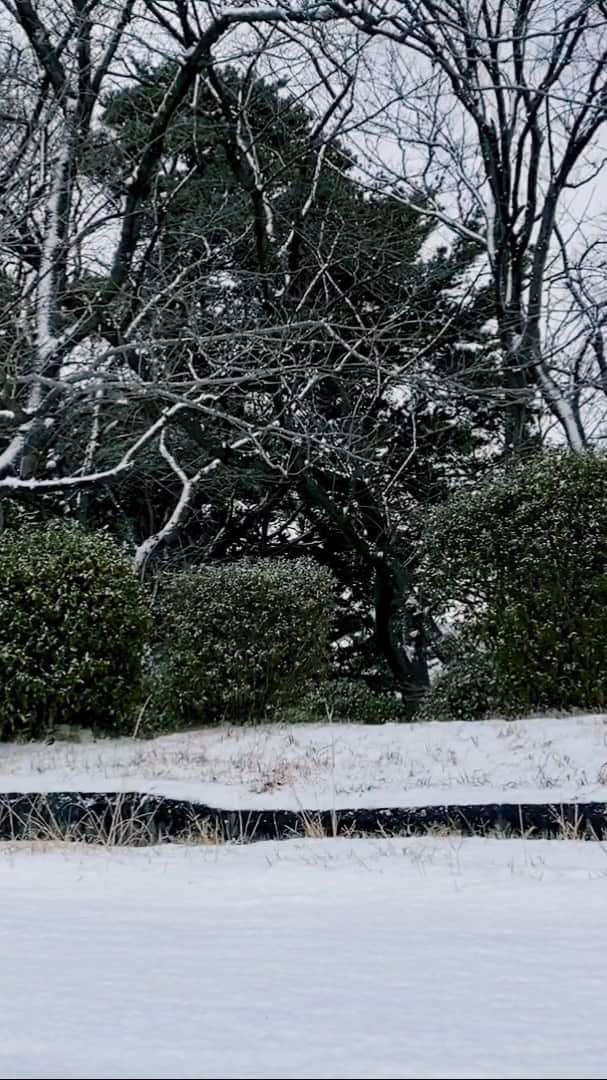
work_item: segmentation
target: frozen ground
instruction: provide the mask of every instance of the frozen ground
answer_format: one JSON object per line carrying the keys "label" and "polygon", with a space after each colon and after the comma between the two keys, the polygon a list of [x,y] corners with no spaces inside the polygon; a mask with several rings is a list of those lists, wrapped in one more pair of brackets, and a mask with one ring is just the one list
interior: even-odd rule
{"label": "frozen ground", "polygon": [[0,845],[0,1017],[0,1079],[5,1080],[90,1080],[222,1078],[332,1078],[604,1078],[607,1074],[605,987],[607,960],[607,850],[599,843],[426,839],[378,841],[298,841],[242,847],[170,847],[142,850]]}
{"label": "frozen ground", "polygon": [[190,798],[229,809],[267,807],[322,809],[361,806],[419,805],[436,803],[523,802],[607,800],[607,716],[589,716],[472,723],[367,726],[338,724],[209,729],[150,740],[108,740],[78,744],[61,742],[50,745],[0,745],[0,791],[103,790],[133,790]]}

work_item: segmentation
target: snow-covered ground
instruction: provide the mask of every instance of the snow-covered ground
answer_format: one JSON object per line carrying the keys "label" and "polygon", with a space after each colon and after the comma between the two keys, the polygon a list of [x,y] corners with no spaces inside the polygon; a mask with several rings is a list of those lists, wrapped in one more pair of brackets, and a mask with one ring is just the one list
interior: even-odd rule
{"label": "snow-covered ground", "polygon": [[167,847],[142,850],[0,845],[0,1017],[0,1079],[5,1080],[209,1078],[332,1078],[604,1078],[607,1074],[605,991],[607,960],[607,849],[598,843],[418,838],[409,840],[299,841],[243,847]]}
{"label": "snow-covered ground", "polygon": [[111,740],[45,745],[0,745],[0,791],[131,790],[195,799],[228,809],[268,808],[317,809],[363,806],[411,806],[440,803],[525,802],[607,800],[607,716],[591,716],[469,723],[370,726],[334,724],[209,729],[149,740]]}

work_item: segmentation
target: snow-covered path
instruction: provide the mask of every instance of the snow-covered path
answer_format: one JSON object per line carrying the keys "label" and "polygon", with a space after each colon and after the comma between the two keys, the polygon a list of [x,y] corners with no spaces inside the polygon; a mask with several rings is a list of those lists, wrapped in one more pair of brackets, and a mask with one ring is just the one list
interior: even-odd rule
{"label": "snow-covered path", "polygon": [[174,847],[144,850],[0,847],[0,1077],[4,1080],[163,1078],[411,1078],[601,1078],[607,1076],[605,997],[607,978],[607,850],[599,843],[426,839],[404,841],[297,841],[240,848]]}

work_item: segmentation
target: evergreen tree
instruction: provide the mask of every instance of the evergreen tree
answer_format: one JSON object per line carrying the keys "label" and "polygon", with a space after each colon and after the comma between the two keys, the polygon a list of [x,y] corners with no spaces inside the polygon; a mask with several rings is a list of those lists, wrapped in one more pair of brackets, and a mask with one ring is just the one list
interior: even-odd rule
{"label": "evergreen tree", "polygon": [[[320,143],[311,114],[288,97],[287,88],[228,70],[221,79],[214,71],[204,78],[174,119],[166,144],[158,183],[147,202],[135,285],[108,308],[105,332],[117,346],[132,345],[134,321],[142,346],[126,348],[121,357],[141,379],[152,381],[159,367],[171,386],[214,376],[219,384],[205,418],[195,409],[181,411],[172,447],[187,474],[211,459],[219,463],[193,500],[178,537],[188,560],[310,551],[336,573],[344,586],[343,616],[335,633],[342,643],[339,661],[370,675],[379,666],[414,696],[427,679],[427,628],[415,592],[413,510],[443,498],[454,480],[479,468],[488,450],[500,442],[501,422],[496,364],[481,330],[490,313],[488,295],[465,284],[478,251],[462,242],[424,257],[425,246],[432,247],[432,223],[420,207],[367,191],[356,179],[356,161],[337,140]],[[89,155],[89,175],[120,198],[172,71],[140,71],[138,85],[111,96]],[[153,456],[112,493],[109,505],[95,495],[86,512],[114,519],[120,505],[135,541],[162,525],[179,491],[176,479]],[[265,430],[236,453],[224,450],[239,423]],[[115,405],[115,438],[132,426],[132,409]],[[150,420],[165,402],[152,395],[144,404]],[[73,291],[84,296],[96,283],[83,276]],[[150,298],[165,293],[167,302],[150,304]]]}

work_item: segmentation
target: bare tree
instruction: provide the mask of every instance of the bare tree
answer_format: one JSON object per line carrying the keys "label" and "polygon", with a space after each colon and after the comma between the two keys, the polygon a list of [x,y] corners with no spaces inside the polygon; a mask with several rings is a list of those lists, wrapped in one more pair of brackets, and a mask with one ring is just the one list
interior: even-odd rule
{"label": "bare tree", "polygon": [[551,314],[546,308],[546,287],[553,273],[561,273],[556,228],[574,245],[577,225],[586,210],[584,190],[603,168],[605,152],[599,138],[607,117],[607,7],[596,0],[403,0],[370,0],[338,6],[357,28],[375,41],[374,64],[383,71],[379,95],[391,103],[384,122],[376,130],[387,176],[401,180],[403,192],[423,192],[439,222],[477,241],[488,258],[505,372],[509,419],[508,444],[513,449],[526,440],[535,391],[539,390],[571,446],[581,448],[586,442],[582,423],[560,381],[551,371],[552,350],[547,348],[545,335]]}
{"label": "bare tree", "polygon": [[575,247],[568,243],[558,231],[561,269],[553,284],[553,296],[548,298],[548,306],[553,314],[551,322],[555,339],[553,373],[577,418],[577,424],[584,433],[588,445],[600,445],[606,437],[607,405],[607,344],[605,337],[607,324],[606,255],[603,234],[604,223],[600,218],[591,231],[592,238],[583,235]]}
{"label": "bare tree", "polygon": [[[217,355],[204,375],[176,385],[158,353],[170,343],[155,340],[153,354],[143,362],[151,319],[177,294],[193,267],[182,267],[157,284],[156,293],[142,293],[140,286],[145,266],[160,243],[166,208],[159,193],[168,134],[179,109],[204,77],[221,93],[214,51],[234,39],[241,64],[254,63],[269,28],[323,26],[335,17],[324,3],[237,6],[185,1],[175,4],[130,0],[49,0],[40,4],[25,0],[1,0],[5,99],[11,105],[0,118],[2,211],[0,215],[0,280],[2,288],[2,408],[0,412],[0,490],[66,490],[110,479],[130,469],[139,454],[151,444],[182,483],[182,493],[168,521],[145,546],[145,555],[173,530],[192,491],[214,465],[204,461],[189,478],[184,475],[169,446],[168,428],[187,414],[223,415],[218,387],[225,389],[227,341],[220,336],[205,346]],[[146,119],[145,131],[120,190],[96,181],[90,159],[106,94],[133,76],[152,39],[156,56],[176,61],[156,108]],[[256,234],[260,247],[272,241],[272,212],[258,175],[255,146],[237,124],[234,162],[254,196]],[[94,466],[104,434],[106,406],[131,402],[154,402],[148,412],[139,408],[129,443],[110,453],[102,468]],[[53,467],[53,431],[71,422],[78,430],[82,456],[67,474]],[[251,330],[246,328],[228,377],[232,386],[259,378],[256,361],[249,361]],[[259,438],[258,428],[239,417],[222,452]],[[327,125],[349,89],[346,79],[345,89],[326,110]],[[156,226],[151,235],[144,227],[150,205],[156,206]],[[90,416],[90,433],[83,439],[77,417]],[[314,181],[298,211],[304,215],[314,196]],[[119,306],[124,313],[119,328],[109,312]],[[322,159],[323,138],[319,138],[318,161]]]}

